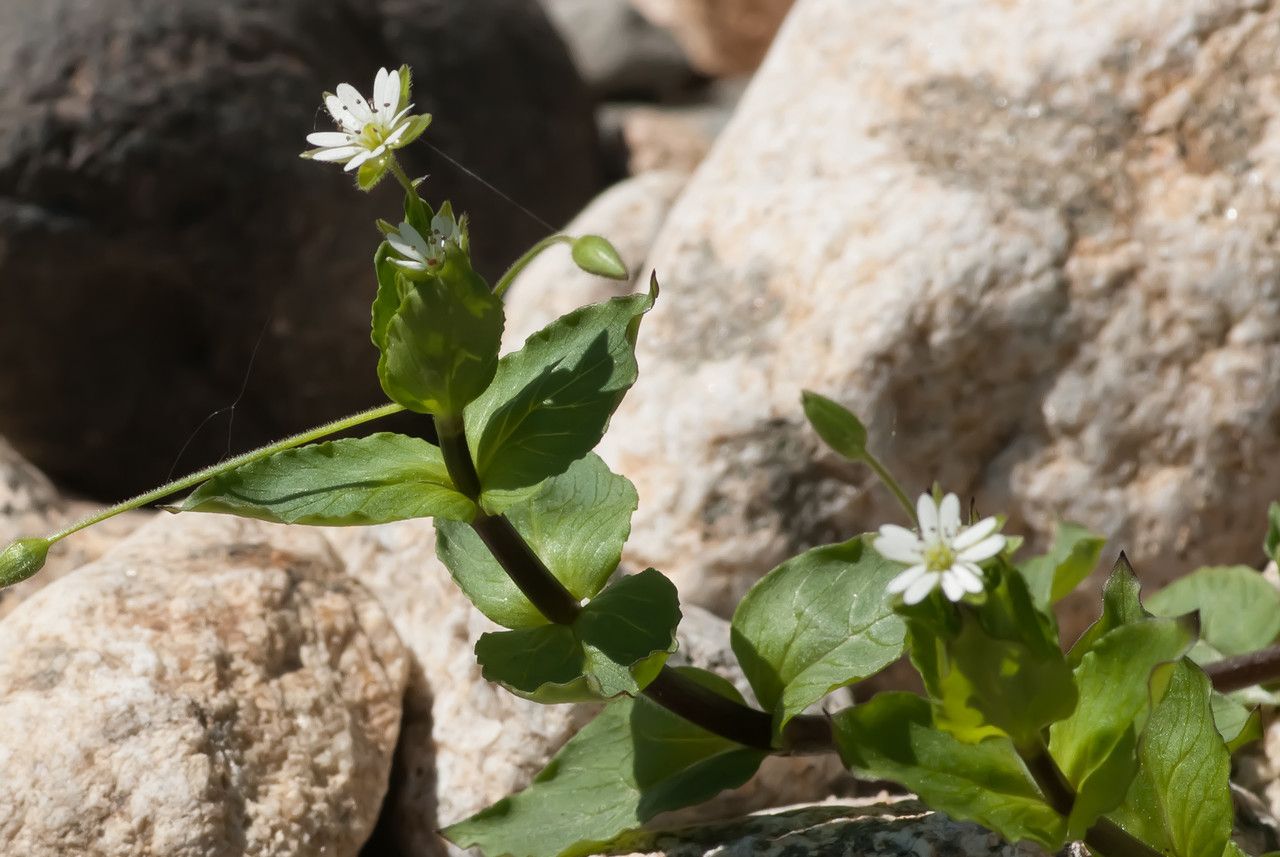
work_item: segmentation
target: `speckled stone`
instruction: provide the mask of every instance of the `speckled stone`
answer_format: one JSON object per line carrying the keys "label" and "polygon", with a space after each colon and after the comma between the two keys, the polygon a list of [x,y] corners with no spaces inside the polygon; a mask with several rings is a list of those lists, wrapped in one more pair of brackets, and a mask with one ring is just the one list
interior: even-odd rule
{"label": "speckled stone", "polygon": [[150,523],[96,562],[43,588],[0,622],[0,804],[0,853],[38,857],[229,857],[351,857],[371,832],[386,787],[400,720],[408,661],[386,615],[362,587],[342,576],[339,560],[318,534],[223,517],[186,515]]}
{"label": "speckled stone", "polygon": [[633,4],[656,24],[670,28],[692,63],[706,73],[719,75],[751,73],[759,65],[794,0],[632,0]]}

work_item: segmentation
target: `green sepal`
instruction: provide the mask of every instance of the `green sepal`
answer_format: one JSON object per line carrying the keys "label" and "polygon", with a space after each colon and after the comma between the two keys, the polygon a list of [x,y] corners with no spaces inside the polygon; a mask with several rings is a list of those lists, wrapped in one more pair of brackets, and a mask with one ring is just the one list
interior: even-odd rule
{"label": "green sepal", "polygon": [[1216,728],[1210,700],[1211,686],[1203,673],[1186,659],[1168,667],[1167,689],[1157,698],[1140,741],[1138,771],[1122,805],[1110,816],[1127,831],[1172,857],[1218,857],[1226,852],[1235,814],[1229,787],[1230,755]]}
{"label": "green sepal", "polygon": [[401,274],[401,269],[390,261],[393,256],[393,250],[388,242],[383,241],[376,250],[374,257],[374,266],[378,285],[371,311],[371,341],[381,351],[385,350],[387,343],[387,328],[403,300],[406,283]]}
{"label": "green sepal", "polygon": [[367,525],[424,517],[461,521],[471,520],[477,512],[475,504],[455,489],[436,447],[420,439],[392,433],[377,433],[364,438],[339,439],[286,450],[213,477],[174,507],[173,511],[222,513],[280,523],[332,526]]}
{"label": "green sepal", "polygon": [[0,554],[0,588],[13,585],[31,577],[41,570],[46,562],[51,542],[43,538],[21,538],[10,543]]}
{"label": "green sepal", "polygon": [[902,571],[901,565],[882,558],[859,537],[844,543],[816,548],[787,561],[757,582],[739,605],[732,620],[732,647],[760,703],[773,714],[776,738],[790,720],[829,693],[876,673],[902,655],[906,627],[885,595],[885,585]]}
{"label": "green sepal", "polygon": [[1049,750],[1071,785],[1078,791],[1071,819],[1071,835],[1080,837],[1099,815],[1113,810],[1123,799],[1136,770],[1135,747],[1143,729],[1151,701],[1149,690],[1158,666],[1178,660],[1190,649],[1197,636],[1194,617],[1148,619],[1118,626],[1101,637],[1081,659],[1074,673],[1080,701],[1071,716],[1050,726]]}
{"label": "green sepal", "polygon": [[940,619],[938,598],[898,609],[906,616],[911,656],[935,704],[934,723],[963,741],[977,742],[989,737],[1008,735],[1017,746],[1030,748],[1039,745],[1041,728],[1071,714],[1077,701],[1071,671],[1057,643],[1052,619],[1035,607],[1021,575],[1003,563],[988,570],[986,601],[980,607],[961,602]]}
{"label": "green sepal", "polygon": [[363,191],[370,191],[385,178],[388,173],[388,158],[384,156],[365,161],[357,168],[356,179],[358,188]]}
{"label": "green sepal", "polygon": [[612,414],[638,375],[634,347],[640,319],[653,305],[658,293],[655,279],[648,294],[634,294],[581,308],[559,319],[531,336],[520,350],[502,357],[491,385],[465,412],[467,437],[483,488],[481,506],[492,513],[527,498],[529,487],[559,473],[594,448],[603,435]]}
{"label": "green sepal", "polygon": [[545,625],[484,634],[476,644],[476,654],[486,680],[497,682],[516,694],[537,702],[554,703],[586,699],[606,699],[625,694],[636,695],[654,678],[676,646],[676,630],[681,617],[675,586],[657,570],[652,569],[618,580],[589,602],[571,625]]}
{"label": "green sepal", "polygon": [[[561,474],[543,482],[530,499],[507,510],[507,518],[540,559],[573,596],[580,600],[595,597],[619,564],[638,499],[630,480],[613,473],[599,457],[591,452]],[[509,628],[534,627],[548,622],[520,591],[472,529],[463,523],[437,522],[437,554],[473,604],[492,621]]]}
{"label": "green sepal", "polygon": [[1053,853],[1062,847],[1066,834],[1066,822],[1045,800],[1008,737],[993,737],[974,743],[963,741],[935,726],[929,702],[911,693],[881,693],[867,702],[839,712],[833,718],[834,733],[845,765],[865,778],[893,780],[916,794],[930,807],[958,820],[974,821],[996,831],[1010,841],[1029,840]]}
{"label": "green sepal", "polygon": [[1037,606],[1046,609],[1073,591],[1094,570],[1106,540],[1084,528],[1071,523],[1059,523],[1053,543],[1048,553],[1019,564],[1019,569]]}
{"label": "green sepal", "polygon": [[430,125],[433,118],[431,114],[421,114],[413,116],[407,118],[410,123],[410,127],[395,144],[396,149],[403,148],[413,142],[425,132]]}
{"label": "green sepal", "polygon": [[[477,848],[490,857],[582,857],[607,850],[611,844],[625,843],[629,834],[659,814],[701,803],[722,791],[743,785],[755,772],[766,755],[709,733],[642,697],[616,700],[566,744],[527,789],[501,800],[476,815],[445,829],[443,834],[458,847]],[[740,703],[742,698],[727,681],[704,671],[681,667],[680,672],[720,694]]]}
{"label": "green sepal", "polygon": [[585,235],[573,240],[571,247],[571,256],[575,264],[585,272],[614,280],[625,281],[631,278],[620,255],[610,242],[597,235]]}
{"label": "green sepal", "polygon": [[867,432],[860,420],[851,412],[831,399],[806,389],[802,394],[802,406],[806,417],[816,432],[828,446],[845,458],[855,461],[863,460],[866,454]]}
{"label": "green sepal", "polygon": [[405,284],[403,300],[386,325],[386,340],[378,366],[378,376],[388,397],[412,411],[443,416],[458,416],[466,405],[482,394],[494,378],[504,323],[503,303],[491,293],[485,281],[471,268],[470,261],[459,247],[450,243],[446,244],[444,261],[424,280]]}

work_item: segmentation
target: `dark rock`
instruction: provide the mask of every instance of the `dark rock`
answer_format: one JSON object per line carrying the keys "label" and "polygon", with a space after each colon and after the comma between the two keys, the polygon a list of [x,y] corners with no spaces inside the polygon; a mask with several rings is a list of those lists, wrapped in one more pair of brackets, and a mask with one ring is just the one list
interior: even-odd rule
{"label": "dark rock", "polygon": [[[288,0],[267,4],[245,0],[9,0],[0,10],[0,229],[0,432],[38,466],[71,487],[108,498],[163,480],[187,438],[209,413],[236,402],[233,433],[223,413],[194,439],[177,468],[184,472],[215,459],[230,447],[242,449],[381,401],[367,335],[375,216],[395,217],[400,199],[393,186],[360,195],[339,168],[299,160],[307,131],[330,126],[320,110],[320,93],[346,80],[367,93],[377,67],[409,63],[416,72],[415,103],[437,117],[426,139],[553,224],[567,219],[598,189],[599,158],[589,96],[536,0]],[[431,198],[450,197],[473,217],[477,265],[492,276],[547,229],[424,145],[402,152],[407,170],[429,176]]]}

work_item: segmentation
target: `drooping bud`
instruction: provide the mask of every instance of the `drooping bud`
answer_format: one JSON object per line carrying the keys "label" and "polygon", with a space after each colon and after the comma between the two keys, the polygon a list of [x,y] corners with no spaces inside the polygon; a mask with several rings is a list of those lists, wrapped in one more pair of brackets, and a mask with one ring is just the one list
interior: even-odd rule
{"label": "drooping bud", "polygon": [[617,280],[628,280],[629,276],[627,269],[616,249],[604,238],[594,235],[585,235],[574,240],[571,249],[572,260],[585,272]]}
{"label": "drooping bud", "polygon": [[46,538],[27,538],[14,541],[0,553],[0,589],[20,582],[34,575],[44,566],[51,543]]}
{"label": "drooping bud", "polygon": [[803,408],[806,416],[818,435],[836,452],[851,460],[864,460],[866,455],[867,431],[855,415],[839,404],[819,394],[805,390],[802,397]]}

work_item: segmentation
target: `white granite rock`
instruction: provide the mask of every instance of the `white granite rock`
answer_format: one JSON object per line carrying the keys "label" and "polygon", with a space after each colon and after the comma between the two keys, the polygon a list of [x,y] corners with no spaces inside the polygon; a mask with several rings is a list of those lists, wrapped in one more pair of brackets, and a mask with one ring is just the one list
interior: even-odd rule
{"label": "white granite rock", "polygon": [[384,613],[363,588],[340,575],[339,560],[316,533],[221,517],[192,515],[157,520],[101,558],[30,597],[0,623],[0,805],[0,853],[39,857],[236,857],[247,854],[277,857],[344,857],[355,855],[373,826],[385,791],[399,724],[408,660]]}
{"label": "white granite rock", "polygon": [[[641,504],[627,558],[672,573],[686,599],[726,615],[755,578],[800,549],[902,519],[893,501],[864,470],[826,454],[802,419],[798,396],[805,386],[827,393],[864,417],[876,448],[913,492],[938,481],[987,510],[1009,512],[1008,528],[1043,546],[1055,519],[1077,520],[1110,536],[1107,558],[1123,547],[1149,584],[1167,581],[1202,563],[1254,562],[1280,474],[1280,77],[1280,7],[1251,0],[1169,0],[1127,3],[1061,0],[1030,4],[896,2],[892,9],[844,0],[799,0],[732,120],[669,214],[646,265],[658,270],[665,292],[639,334],[640,381],[615,416],[600,452],[638,485]],[[509,315],[540,314],[554,298],[545,287],[514,293]],[[1080,606],[1066,629],[1079,628],[1096,608]]]}

